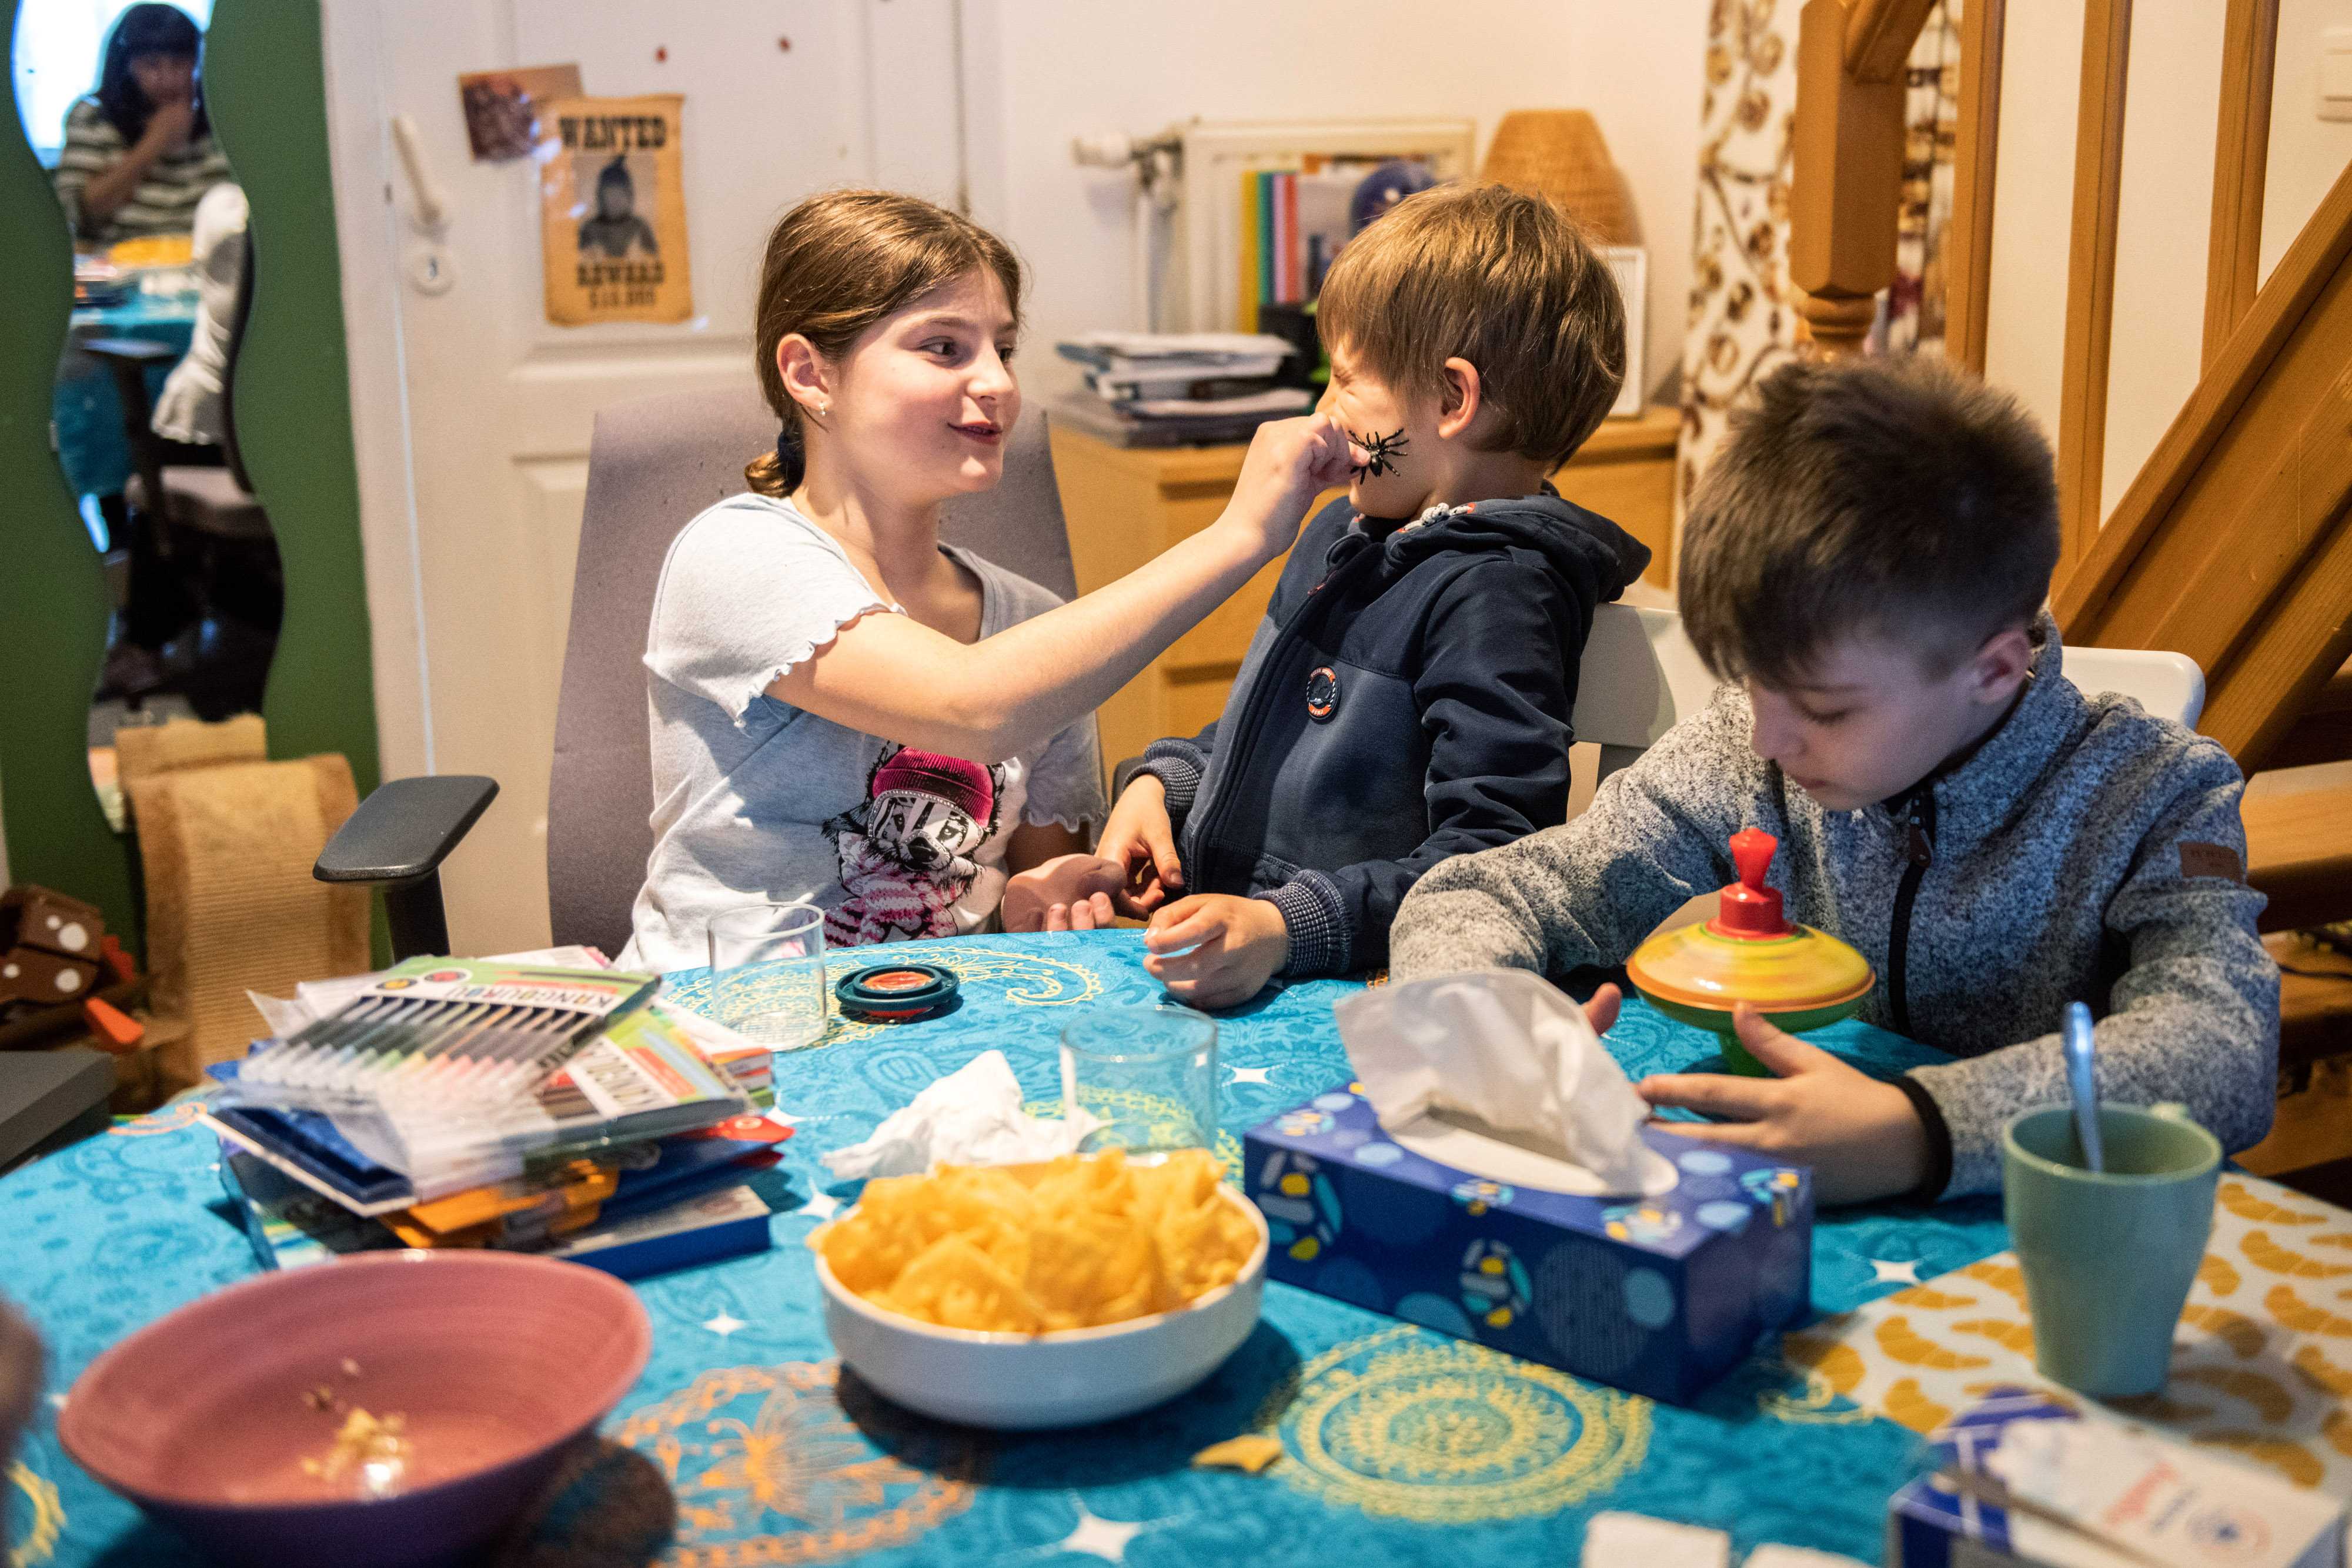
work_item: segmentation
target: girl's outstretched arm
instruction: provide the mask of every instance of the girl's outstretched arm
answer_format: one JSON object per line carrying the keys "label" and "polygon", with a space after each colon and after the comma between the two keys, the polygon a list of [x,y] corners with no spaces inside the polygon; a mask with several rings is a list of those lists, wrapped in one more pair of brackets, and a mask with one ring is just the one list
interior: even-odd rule
{"label": "girl's outstretched arm", "polygon": [[1318,414],[1261,425],[1251,444],[1232,500],[1218,520],[1114,583],[976,643],[965,645],[903,615],[870,613],[841,628],[831,643],[766,686],[768,695],[852,729],[988,765],[1033,748],[1079,716],[1093,710],[1294,541],[1312,497],[1349,476],[1351,450],[1343,429]]}

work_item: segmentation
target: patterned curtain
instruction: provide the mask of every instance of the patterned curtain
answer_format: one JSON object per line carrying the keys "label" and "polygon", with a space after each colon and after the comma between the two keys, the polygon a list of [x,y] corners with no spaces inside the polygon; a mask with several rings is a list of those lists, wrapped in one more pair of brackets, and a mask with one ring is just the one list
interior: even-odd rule
{"label": "patterned curtain", "polygon": [[[1675,510],[1677,532],[1688,498],[1724,434],[1727,415],[1756,382],[1797,351],[1799,320],[1787,272],[1791,138],[1796,87],[1797,0],[1715,0],[1711,16],[1694,238],[1694,267],[1684,351]],[[1940,351],[1945,319],[1940,239],[1951,205],[1962,0],[1943,0],[1931,14],[1911,58],[1907,136],[1895,284],[1883,295],[1869,344],[1871,351]]]}

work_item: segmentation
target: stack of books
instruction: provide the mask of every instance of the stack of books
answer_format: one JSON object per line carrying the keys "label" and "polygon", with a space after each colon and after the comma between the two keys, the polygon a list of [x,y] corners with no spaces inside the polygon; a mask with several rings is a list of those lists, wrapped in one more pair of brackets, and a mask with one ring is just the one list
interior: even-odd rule
{"label": "stack of books", "polygon": [[766,1050],[655,997],[656,977],[612,971],[593,950],[577,949],[495,960],[420,959],[357,981],[331,983],[268,1010],[283,1037],[259,1041],[246,1059],[210,1069],[221,1086],[201,1113],[223,1143],[222,1176],[264,1267],[285,1268],[379,1247],[498,1248],[566,1256],[626,1277],[767,1247],[765,1185],[782,1197],[776,1146],[791,1129],[753,1111],[772,1100]]}
{"label": "stack of books", "polygon": [[1307,412],[1316,395],[1284,373],[1294,346],[1272,335],[1216,333],[1167,334],[1095,332],[1056,345],[1061,357],[1085,366],[1087,393],[1061,400],[1055,417],[1121,446],[1154,446],[1246,440],[1259,423]]}

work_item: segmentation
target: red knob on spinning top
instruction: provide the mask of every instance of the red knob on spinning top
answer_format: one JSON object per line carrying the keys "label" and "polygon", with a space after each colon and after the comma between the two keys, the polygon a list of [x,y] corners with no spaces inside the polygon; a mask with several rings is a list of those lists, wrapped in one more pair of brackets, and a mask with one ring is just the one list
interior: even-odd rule
{"label": "red knob on spinning top", "polygon": [[1793,928],[1783,915],[1781,893],[1764,885],[1764,879],[1779,845],[1775,836],[1749,827],[1732,836],[1728,843],[1740,879],[1721,890],[1719,914],[1706,927],[1717,935],[1748,940],[1776,939],[1790,936]]}

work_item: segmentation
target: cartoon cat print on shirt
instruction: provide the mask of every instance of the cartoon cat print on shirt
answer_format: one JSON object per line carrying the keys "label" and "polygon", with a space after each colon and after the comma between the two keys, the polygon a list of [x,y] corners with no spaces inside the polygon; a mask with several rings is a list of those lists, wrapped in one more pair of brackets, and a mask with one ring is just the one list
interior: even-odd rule
{"label": "cartoon cat print on shirt", "polygon": [[869,776],[865,803],[827,821],[824,829],[834,836],[845,899],[826,915],[827,944],[841,946],[957,934],[953,908],[981,868],[971,854],[993,833],[1006,775],[1002,768],[984,768],[968,760],[902,747],[885,749]]}

